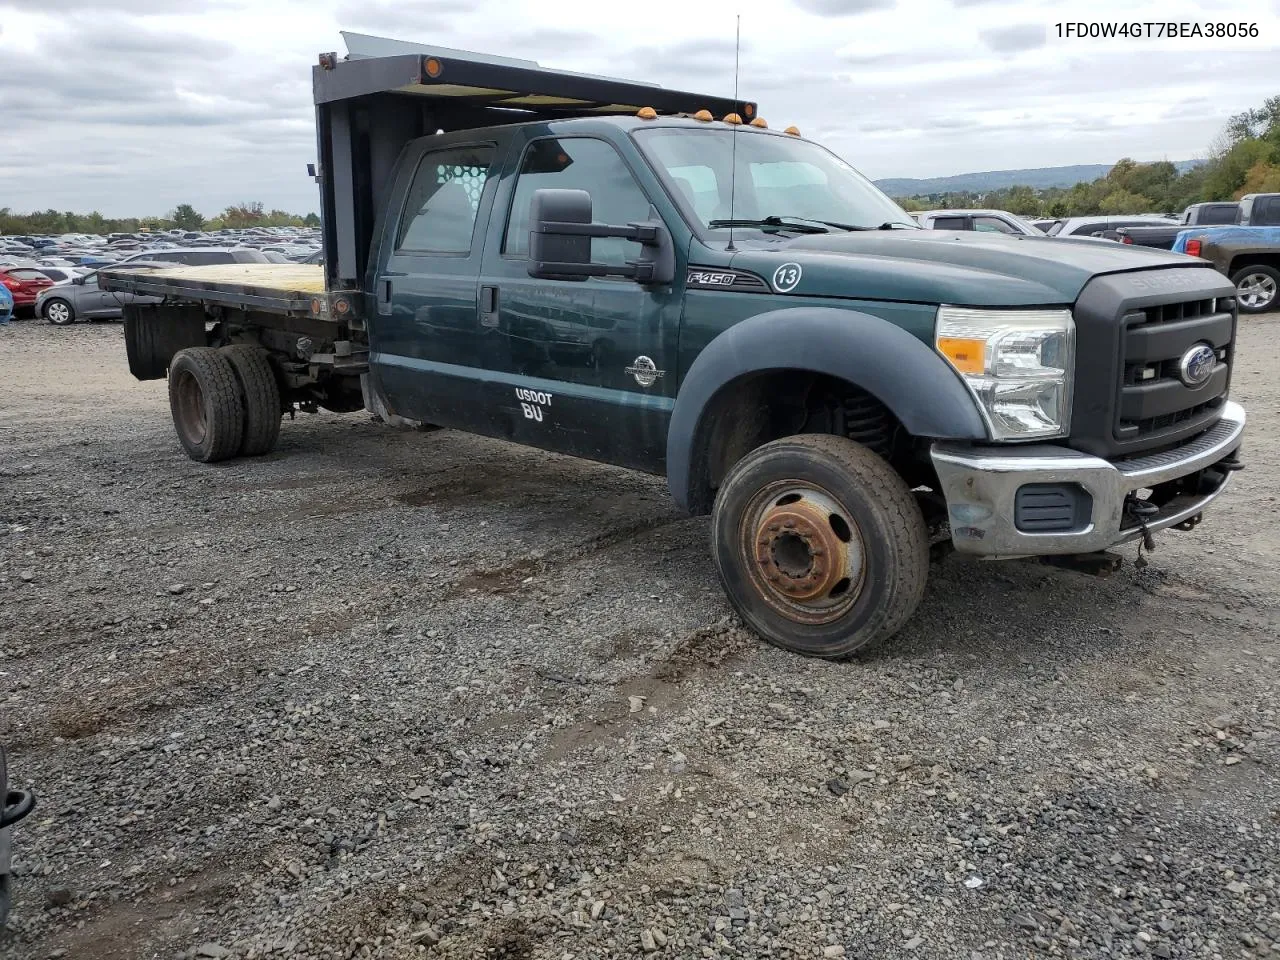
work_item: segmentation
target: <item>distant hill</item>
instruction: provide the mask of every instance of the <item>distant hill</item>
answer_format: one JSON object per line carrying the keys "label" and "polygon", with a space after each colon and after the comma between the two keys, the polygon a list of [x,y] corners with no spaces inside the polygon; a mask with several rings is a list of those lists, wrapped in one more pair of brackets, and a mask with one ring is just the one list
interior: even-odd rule
{"label": "distant hill", "polygon": [[[1111,164],[1084,164],[1053,167],[976,172],[944,177],[922,179],[888,178],[875,181],[876,185],[891,197],[903,197],[947,193],[972,192],[977,193],[1022,185],[1039,189],[1072,187],[1075,183],[1092,181],[1107,174],[1111,168]],[[1202,162],[1198,160],[1175,161],[1178,172],[1184,172]]]}

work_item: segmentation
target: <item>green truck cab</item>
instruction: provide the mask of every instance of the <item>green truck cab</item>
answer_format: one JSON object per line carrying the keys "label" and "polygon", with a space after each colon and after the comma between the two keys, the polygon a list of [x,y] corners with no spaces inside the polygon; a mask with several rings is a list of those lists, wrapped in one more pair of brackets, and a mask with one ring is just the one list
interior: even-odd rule
{"label": "green truck cab", "polygon": [[1084,565],[1112,546],[1195,525],[1237,468],[1246,415],[1228,396],[1237,318],[1233,285],[1206,263],[1175,254],[1086,241],[925,230],[841,159],[797,133],[766,128],[753,105],[544,70],[530,64],[421,52],[378,58],[322,58],[315,75],[326,252],[322,294],[252,267],[239,285],[193,271],[110,271],[112,288],[167,297],[165,304],[130,308],[125,333],[136,376],[168,376],[175,422],[187,452],[204,461],[271,449],[282,410],[359,408],[661,474],[681,507],[711,517],[712,556],[731,604],[749,626],[784,649],[837,658],[900,629],[922,600],[931,549],[989,558],[1052,557]]}

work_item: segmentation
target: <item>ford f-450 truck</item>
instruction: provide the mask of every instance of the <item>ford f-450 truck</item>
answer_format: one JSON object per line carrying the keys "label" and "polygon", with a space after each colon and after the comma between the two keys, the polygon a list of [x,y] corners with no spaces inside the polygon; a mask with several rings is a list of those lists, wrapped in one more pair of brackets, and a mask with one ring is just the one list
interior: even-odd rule
{"label": "ford f-450 truck", "polygon": [[753,104],[546,69],[529,62],[402,46],[386,56],[321,56],[314,73],[325,262],[322,267],[260,265],[103,271],[103,286],[165,300],[126,308],[126,343],[135,376],[168,379],[173,419],[186,453],[202,462],[269,452],[286,411],[361,409],[663,474],[677,503],[710,519],[712,556],[732,606],[757,633],[786,649],[834,659],[899,630],[922,600],[932,546],[984,558],[1047,557],[1087,566],[1111,547],[1195,525],[1238,467],[1245,412],[1228,398],[1237,320],[1234,286],[1208,264],[1170,253],[1087,241],[925,230],[844,161],[794,129],[769,129]]}

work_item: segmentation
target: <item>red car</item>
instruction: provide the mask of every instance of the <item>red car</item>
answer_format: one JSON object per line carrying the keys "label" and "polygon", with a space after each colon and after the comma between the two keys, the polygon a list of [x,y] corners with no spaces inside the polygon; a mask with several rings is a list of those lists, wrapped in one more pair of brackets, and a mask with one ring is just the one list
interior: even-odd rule
{"label": "red car", "polygon": [[53,285],[53,280],[34,268],[10,267],[0,269],[0,281],[13,295],[15,312],[19,308],[34,306],[37,296],[44,290]]}

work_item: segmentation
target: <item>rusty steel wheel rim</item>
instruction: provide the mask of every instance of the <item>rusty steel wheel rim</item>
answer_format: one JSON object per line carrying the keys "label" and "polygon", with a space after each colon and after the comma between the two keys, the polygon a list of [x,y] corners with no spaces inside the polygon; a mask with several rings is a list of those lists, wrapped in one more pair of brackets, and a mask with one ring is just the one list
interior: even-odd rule
{"label": "rusty steel wheel rim", "polygon": [[866,553],[861,533],[852,513],[827,491],[806,481],[788,480],[768,485],[754,496],[743,513],[739,531],[742,558],[757,593],[773,608],[796,622],[818,625],[834,622],[847,613],[861,594],[865,577]]}
{"label": "rusty steel wheel rim", "polygon": [[195,376],[184,370],[179,376],[175,389],[179,416],[178,421],[184,437],[191,445],[199,445],[204,441],[207,431],[207,426],[203,393]]}

